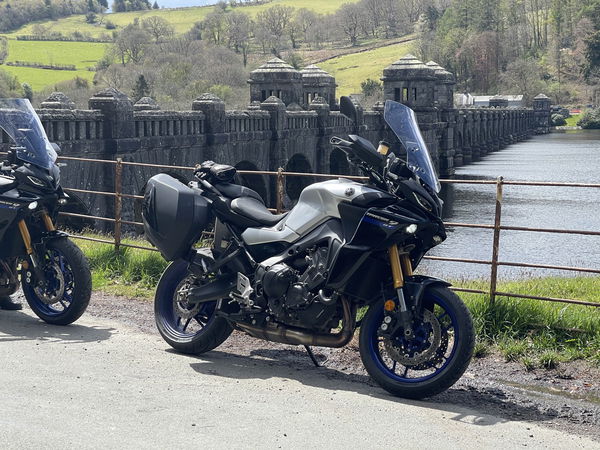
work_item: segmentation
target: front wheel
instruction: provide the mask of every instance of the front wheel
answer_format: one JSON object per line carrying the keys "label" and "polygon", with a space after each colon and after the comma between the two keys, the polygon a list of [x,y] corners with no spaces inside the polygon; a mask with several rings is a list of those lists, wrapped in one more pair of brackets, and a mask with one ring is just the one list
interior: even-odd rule
{"label": "front wheel", "polygon": [[85,311],[89,303],[91,295],[91,275],[88,262],[81,250],[72,242],[66,238],[60,238],[49,241],[46,245],[46,249],[43,255],[37,255],[41,269],[44,273],[45,279],[44,284],[38,284],[31,271],[23,270],[21,276],[22,287],[26,299],[33,312],[45,322],[56,325],[67,325],[77,320]]}
{"label": "front wheel", "polygon": [[389,392],[400,397],[419,399],[440,393],[452,386],[464,373],[471,359],[474,345],[474,329],[470,313],[458,296],[446,287],[433,286],[426,289],[423,299],[423,313],[421,318],[413,323],[413,335],[408,339],[401,328],[390,337],[381,332],[381,328],[384,323],[384,309],[382,300],[370,306],[363,320],[360,332],[359,348],[362,361],[369,375],[381,386]]}
{"label": "front wheel", "polygon": [[171,347],[180,352],[190,354],[200,354],[214,349],[226,340],[234,329],[224,318],[215,316],[217,301],[197,304],[187,302],[187,292],[191,286],[203,283],[198,278],[188,272],[187,262],[179,260],[171,263],[164,272],[158,284],[155,299],[155,317],[158,330],[162,337]]}

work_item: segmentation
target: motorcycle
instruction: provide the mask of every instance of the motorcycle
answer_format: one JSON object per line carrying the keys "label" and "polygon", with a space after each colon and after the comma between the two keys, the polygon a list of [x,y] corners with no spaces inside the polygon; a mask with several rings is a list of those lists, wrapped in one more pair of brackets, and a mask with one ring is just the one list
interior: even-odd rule
{"label": "motorcycle", "polygon": [[40,318],[49,324],[66,325],[78,319],[87,308],[91,295],[91,276],[88,262],[79,248],[69,240],[67,234],[56,229],[55,224],[59,209],[68,203],[68,196],[60,186],[60,170],[56,163],[58,146],[50,143],[39,119],[28,99],[0,99],[0,127],[14,143],[0,167],[0,296],[9,296],[16,292],[21,284],[24,295],[33,312]]}
{"label": "motorcycle", "polygon": [[[309,346],[342,347],[351,341],[358,326],[360,358],[371,377],[385,389],[396,396],[418,399],[440,393],[456,382],[468,367],[474,347],[474,330],[470,312],[445,281],[412,272],[428,250],[447,239],[441,216],[440,185],[413,111],[400,103],[386,101],[384,119],[406,151],[406,161],[400,160],[384,141],[377,150],[368,140],[352,134],[346,140],[333,136],[331,144],[345,152],[349,160],[370,177],[364,185],[344,178],[311,184],[302,191],[297,204],[286,214],[272,214],[255,191],[232,182],[236,168],[207,161],[195,169],[195,180],[186,185],[166,174],[155,175],[147,183],[142,209],[146,237],[170,263],[157,286],[154,305],[157,328],[166,342],[178,352],[200,354],[220,346],[236,328],[256,338],[280,343],[305,346],[316,364]],[[214,242],[211,248],[197,248],[196,243],[215,215]],[[356,120],[357,110],[349,98],[341,97],[341,111]]]}

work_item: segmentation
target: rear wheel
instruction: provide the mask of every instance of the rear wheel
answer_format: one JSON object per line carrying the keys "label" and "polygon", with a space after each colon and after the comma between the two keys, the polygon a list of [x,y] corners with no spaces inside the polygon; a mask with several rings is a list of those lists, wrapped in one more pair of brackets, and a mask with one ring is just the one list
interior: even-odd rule
{"label": "rear wheel", "polygon": [[155,317],[158,330],[165,341],[177,351],[190,354],[200,354],[211,350],[217,347],[227,339],[233,330],[229,324],[224,318],[215,316],[217,301],[195,304],[188,303],[186,292],[193,285],[201,284],[197,277],[189,273],[186,261],[175,261],[170,264],[164,272],[158,285],[155,297]]}
{"label": "rear wheel", "polygon": [[422,319],[413,323],[413,336],[407,339],[401,327],[392,336],[382,337],[380,330],[385,318],[382,300],[370,306],[361,326],[359,346],[361,358],[366,369],[372,378],[385,389],[395,395],[406,398],[419,399],[437,394],[447,389],[459,379],[467,368],[472,356],[474,344],[474,330],[470,313],[459,297],[447,288],[435,286],[426,289],[423,299],[424,310]]}
{"label": "rear wheel", "polygon": [[89,303],[91,295],[91,275],[88,262],[81,250],[72,242],[66,238],[50,240],[46,245],[46,249],[44,255],[37,255],[41,269],[44,273],[45,281],[42,285],[37,283],[31,271],[23,270],[21,276],[22,286],[25,297],[33,312],[40,318],[48,323],[58,325],[67,325],[77,320],[85,311]]}

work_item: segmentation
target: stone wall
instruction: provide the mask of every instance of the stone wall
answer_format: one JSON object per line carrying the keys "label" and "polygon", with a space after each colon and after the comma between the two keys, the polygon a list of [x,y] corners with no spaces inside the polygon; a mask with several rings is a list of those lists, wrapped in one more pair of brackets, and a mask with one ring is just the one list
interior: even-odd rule
{"label": "stone wall", "polygon": [[[38,113],[51,141],[58,143],[64,156],[68,156],[170,165],[192,166],[208,159],[237,166],[240,170],[276,170],[281,167],[288,171],[311,173],[352,173],[342,152],[332,148],[328,140],[335,135],[343,137],[356,132],[375,143],[382,139],[390,141],[401,152],[383,121],[383,104],[379,103],[369,110],[360,110],[358,123],[353,123],[335,109],[336,103],[316,95],[304,109],[294,102],[287,104],[276,96],[270,96],[261,102],[255,100],[244,111],[228,111],[223,101],[211,94],[205,94],[193,101],[190,111],[162,111],[152,99],[144,98],[134,105],[122,92],[108,88],[89,99],[89,110],[78,110],[63,94],[55,93],[41,105]],[[537,96],[533,108],[480,108],[456,109],[447,100],[453,96],[453,77],[434,63],[425,65],[413,57],[402,59],[385,70],[383,79],[386,97],[403,101],[415,110],[420,127],[441,177],[451,177],[456,167],[479,159],[512,143],[549,130],[549,99],[543,95]],[[62,182],[65,187],[114,192],[114,165],[69,161],[62,171]],[[123,193],[140,194],[147,179],[161,169],[125,165],[123,171]],[[275,178],[263,175],[243,175],[243,181],[264,195],[270,206],[275,204]],[[93,215],[112,217],[114,200],[107,196],[82,195],[82,201]],[[311,178],[289,178],[286,184],[286,203],[290,205]],[[132,201],[124,201],[125,220],[139,219]],[[0,150],[6,150],[9,145],[8,138],[3,132],[0,138]],[[269,81],[262,73],[261,88]],[[299,102],[309,98],[298,95]],[[178,171],[189,178],[190,172]]]}

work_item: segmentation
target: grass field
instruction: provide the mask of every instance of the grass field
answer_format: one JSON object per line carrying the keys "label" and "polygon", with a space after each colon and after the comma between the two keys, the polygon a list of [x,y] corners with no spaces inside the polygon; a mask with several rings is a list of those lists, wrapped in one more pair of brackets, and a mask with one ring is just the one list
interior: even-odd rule
{"label": "grass field", "polygon": [[339,87],[337,91],[338,96],[361,92],[361,82],[369,78],[379,80],[382,75],[383,68],[399,59],[410,52],[411,43],[401,43],[362,52],[345,55],[333,58],[317,65],[334,76]]}
{"label": "grass field", "polygon": [[[108,14],[104,15],[104,21],[109,20],[119,28],[127,25],[133,22],[135,18],[141,19],[146,16],[159,16],[165,18],[174,26],[177,33],[183,33],[189,30],[195,22],[203,20],[207,14],[214,10],[214,6],[153,10]],[[266,4],[253,6],[239,7],[234,10],[246,13],[254,17],[258,13],[275,5],[283,5],[298,8],[308,8],[322,14],[334,13],[343,3],[352,3],[359,0],[275,0]],[[51,26],[52,30],[67,35],[75,31],[89,34],[94,37],[98,37],[103,34],[112,32],[101,25],[86,24],[84,15],[75,15],[54,21],[43,21],[42,24]],[[7,35],[7,36],[26,35],[31,34],[31,30],[34,24],[29,24]]]}
{"label": "grass field", "polygon": [[582,115],[583,114],[576,114],[566,119],[566,126],[577,126],[577,122],[581,119]]}
{"label": "grass field", "polygon": [[106,44],[81,42],[29,41],[20,41],[9,38],[9,53],[7,61],[22,61],[49,64],[75,65],[78,70],[74,71],[41,69],[35,68],[1,65],[3,69],[18,77],[20,83],[29,83],[35,92],[44,88],[60,82],[78,77],[91,81],[94,76],[94,72],[88,71],[87,67],[94,67],[104,54]]}

